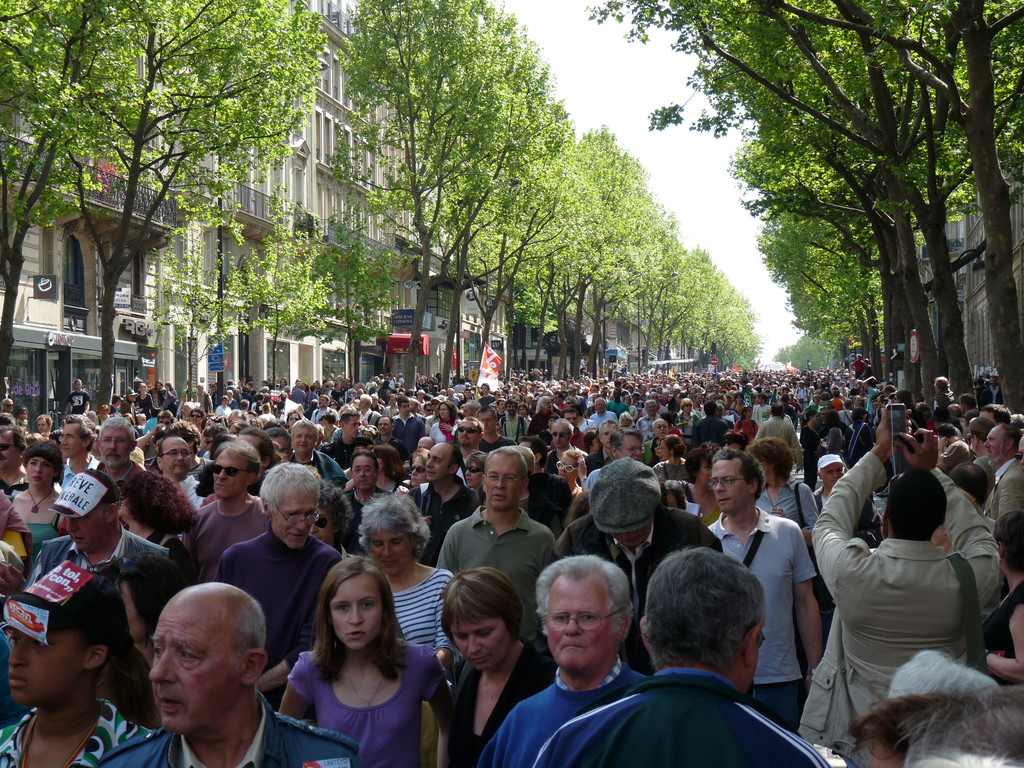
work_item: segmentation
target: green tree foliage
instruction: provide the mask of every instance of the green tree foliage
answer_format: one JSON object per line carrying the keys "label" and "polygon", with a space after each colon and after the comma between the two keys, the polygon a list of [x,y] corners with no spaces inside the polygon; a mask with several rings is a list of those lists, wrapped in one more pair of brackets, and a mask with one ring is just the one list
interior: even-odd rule
{"label": "green tree foliage", "polygon": [[215,254],[211,260],[203,233],[224,225],[219,212],[206,206],[197,206],[186,213],[186,223],[172,234],[172,246],[165,250],[158,262],[158,291],[152,317],[156,322],[165,325],[173,346],[181,345],[185,348],[188,368],[186,393],[192,392],[194,383],[192,378],[194,362],[206,354],[211,337],[220,337],[227,331],[236,313],[235,303],[218,296],[218,270],[225,267]]}
{"label": "green tree foliage", "polygon": [[[301,212],[297,223],[290,205],[277,194],[271,201],[272,233],[260,243],[260,247],[228,275],[228,293],[242,306],[238,325],[246,332],[261,330],[269,336],[275,350],[281,336],[301,338],[307,335],[322,338],[333,335],[330,320],[332,314],[330,277],[317,270],[321,245],[320,238],[303,230]],[[277,380],[276,354],[271,361],[271,379]]]}
{"label": "green tree foliage", "polygon": [[[120,277],[137,252],[162,247],[177,222],[168,194],[179,186],[211,196],[287,151],[287,137],[304,119],[318,72],[317,54],[324,46],[319,17],[283,0],[180,0],[176,3],[136,2],[76,3],[58,0],[34,5],[29,12],[4,17],[0,37],[9,43],[3,65],[14,79],[22,78],[10,107],[31,119],[19,124],[30,143],[51,141],[47,129],[64,122],[69,126],[57,140],[57,156],[73,183],[58,190],[72,193],[101,265],[103,294],[98,324],[103,339],[100,382],[108,381],[113,368],[114,298]],[[63,62],[69,73],[35,89],[39,66],[60,68]],[[45,42],[43,61],[32,41]],[[100,401],[107,394],[101,384]]]}
{"label": "green tree foliage", "polygon": [[[361,1],[354,20],[359,31],[347,49],[348,89],[355,103],[356,150],[340,163],[339,176],[352,183],[372,176],[373,190],[368,200],[371,213],[385,216],[396,231],[414,245],[417,255],[412,264],[412,276],[421,283],[412,331],[415,348],[431,289],[440,283],[453,284],[459,302],[469,276],[468,253],[489,200],[496,191],[508,190],[536,157],[546,158],[564,132],[562,111],[553,107],[547,68],[511,18],[484,0],[413,0],[397,4],[384,0]],[[405,361],[405,379],[413,380],[414,354]],[[366,157],[382,158],[381,167],[369,167]]]}

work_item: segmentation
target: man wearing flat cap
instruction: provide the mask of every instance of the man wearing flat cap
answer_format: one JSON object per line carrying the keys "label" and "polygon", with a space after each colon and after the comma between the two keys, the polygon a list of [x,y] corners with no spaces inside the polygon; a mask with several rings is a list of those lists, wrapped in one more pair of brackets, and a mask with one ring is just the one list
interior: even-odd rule
{"label": "man wearing flat cap", "polygon": [[653,672],[649,654],[643,643],[640,631],[649,580],[658,563],[671,552],[694,546],[706,546],[721,551],[721,543],[697,517],[685,511],[667,507],[661,503],[661,486],[652,469],[632,458],[620,458],[604,466],[597,481],[590,492],[591,515],[576,520],[563,533],[555,545],[556,557],[591,554],[614,562],[623,570],[631,584],[634,614],[626,640],[626,656],[630,667],[645,675]]}

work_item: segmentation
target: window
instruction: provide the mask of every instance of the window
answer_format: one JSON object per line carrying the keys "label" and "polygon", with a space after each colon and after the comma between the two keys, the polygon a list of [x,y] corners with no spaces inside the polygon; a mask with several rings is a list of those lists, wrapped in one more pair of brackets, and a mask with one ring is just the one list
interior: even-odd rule
{"label": "window", "polygon": [[440,318],[450,318],[454,296],[453,286],[449,284],[442,285],[436,285],[431,288],[427,305],[427,311]]}

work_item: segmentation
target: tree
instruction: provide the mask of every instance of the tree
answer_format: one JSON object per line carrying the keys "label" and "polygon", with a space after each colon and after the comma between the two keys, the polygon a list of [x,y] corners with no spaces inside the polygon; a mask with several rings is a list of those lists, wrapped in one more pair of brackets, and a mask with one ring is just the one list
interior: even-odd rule
{"label": "tree", "polygon": [[159,284],[153,315],[155,321],[174,328],[170,332],[174,341],[185,346],[188,370],[185,394],[191,393],[193,386],[193,365],[207,352],[211,337],[222,337],[230,325],[224,319],[233,319],[236,308],[218,295],[219,270],[225,266],[216,258],[210,268],[203,232],[223,225],[218,211],[198,209],[189,214],[185,225],[174,232],[173,236],[179,243],[181,250],[180,258],[175,248],[168,248],[158,261]]}
{"label": "tree", "polygon": [[[181,0],[172,5],[115,1],[107,4],[107,20],[88,52],[91,96],[73,116],[81,141],[67,148],[66,162],[75,170],[74,186],[79,212],[102,265],[102,297],[99,322],[102,339],[100,401],[113,370],[114,298],[121,275],[137,253],[162,246],[177,223],[170,191],[182,185],[195,194],[215,195],[288,152],[287,136],[305,120],[319,68],[316,56],[325,46],[319,16],[282,0]],[[51,108],[63,112],[64,104],[54,103]]]}
{"label": "tree", "polygon": [[[836,155],[836,162],[848,171],[873,163],[876,176],[869,188],[875,199],[862,207],[868,212],[879,206],[892,213],[894,251],[882,254],[883,290],[891,276],[905,284],[893,287],[893,295],[906,298],[906,311],[923,336],[921,368],[927,377],[935,374],[939,355],[931,335],[927,303],[916,264],[915,245],[908,217],[913,214],[927,241],[933,274],[929,287],[935,293],[951,376],[964,386],[971,380],[944,229],[948,198],[967,175],[962,153],[956,152],[964,137],[952,125],[948,100],[935,98],[900,69],[897,54],[855,24],[829,23],[823,16],[786,3],[752,4],[719,3],[711,14],[705,5],[683,2],[665,10],[659,2],[614,0],[606,5],[604,14],[621,15],[625,7],[634,14],[635,35],[654,23],[679,31],[678,47],[702,56],[695,82],[711,97],[718,115],[700,117],[699,126],[719,131],[728,126],[753,121],[761,138],[774,131],[780,145],[787,141]],[[682,113],[677,106],[657,112],[654,122],[659,126],[678,121]],[[835,3],[838,15],[846,18],[855,14],[852,3]]]}
{"label": "tree", "polygon": [[[356,111],[356,146],[338,172],[349,183],[365,180],[378,170],[368,202],[371,214],[384,216],[392,228],[414,245],[417,255],[412,264],[412,277],[420,283],[410,343],[418,346],[423,318],[432,290],[440,284],[453,285],[460,302],[468,273],[468,255],[480,215],[494,191],[508,189],[515,178],[521,177],[520,165],[544,147],[553,122],[565,119],[550,107],[551,97],[547,68],[510,17],[483,0],[410,0],[396,5],[388,0],[366,0],[360,3],[354,20],[359,32],[347,47],[346,72]],[[405,379],[413,380],[414,355],[405,359]],[[378,169],[365,162],[368,155],[381,163]]]}
{"label": "tree", "polygon": [[271,338],[273,352],[270,363],[272,381],[277,379],[276,360],[277,345],[282,336],[302,337],[309,335],[321,338],[332,335],[329,321],[332,309],[330,302],[331,291],[328,278],[316,271],[321,240],[303,229],[301,220],[296,227],[293,212],[283,197],[274,194],[270,203],[272,231],[256,251],[228,276],[228,293],[243,306],[239,324],[246,332],[262,330]]}
{"label": "tree", "polygon": [[330,224],[335,242],[320,253],[314,255],[313,274],[326,278],[332,308],[329,317],[331,321],[324,329],[324,336],[330,335],[330,329],[336,324],[347,339],[349,362],[346,370],[356,372],[359,368],[359,345],[386,334],[386,329],[379,324],[380,311],[390,305],[395,275],[406,266],[404,255],[366,236],[357,205],[351,199],[340,218]]}
{"label": "tree", "polygon": [[796,368],[804,368],[809,360],[812,369],[819,370],[835,365],[837,361],[837,354],[836,349],[811,336],[804,335],[794,344],[780,349],[776,358],[780,362],[791,365]]}
{"label": "tree", "polygon": [[[109,21],[109,5],[95,0],[81,3],[47,2],[18,3],[5,0],[0,3],[0,286],[4,294],[0,325],[0,370],[7,371],[13,344],[13,327],[25,259],[24,244],[31,228],[51,225],[59,216],[75,210],[62,192],[70,188],[71,176],[63,158],[69,147],[79,147],[80,127],[67,116],[76,114],[93,95],[92,63],[99,38]],[[0,381],[0,390],[6,397],[6,387]]]}

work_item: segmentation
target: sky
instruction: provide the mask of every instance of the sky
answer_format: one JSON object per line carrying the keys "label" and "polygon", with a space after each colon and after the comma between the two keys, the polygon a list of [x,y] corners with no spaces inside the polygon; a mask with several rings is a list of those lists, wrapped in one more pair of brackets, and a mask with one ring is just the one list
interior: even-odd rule
{"label": "sky", "polygon": [[[505,0],[504,6],[525,27],[530,38],[538,44],[554,75],[558,97],[563,99],[579,133],[607,125],[623,147],[644,164],[650,176],[649,186],[656,198],[678,218],[685,247],[703,247],[736,287],[749,299],[758,317],[756,328],[763,341],[762,361],[773,360],[779,348],[794,343],[801,335],[793,326],[785,291],[772,283],[757,249],[758,222],[740,205],[741,191],[729,172],[729,161],[740,143],[735,133],[721,139],[688,129],[707,102],[685,84],[694,64],[688,57],[671,50],[672,35],[654,32],[646,45],[626,41],[627,27],[609,21],[602,25],[588,19],[587,0]],[[649,114],[662,105],[687,102],[684,125],[657,132],[649,131]]]}

